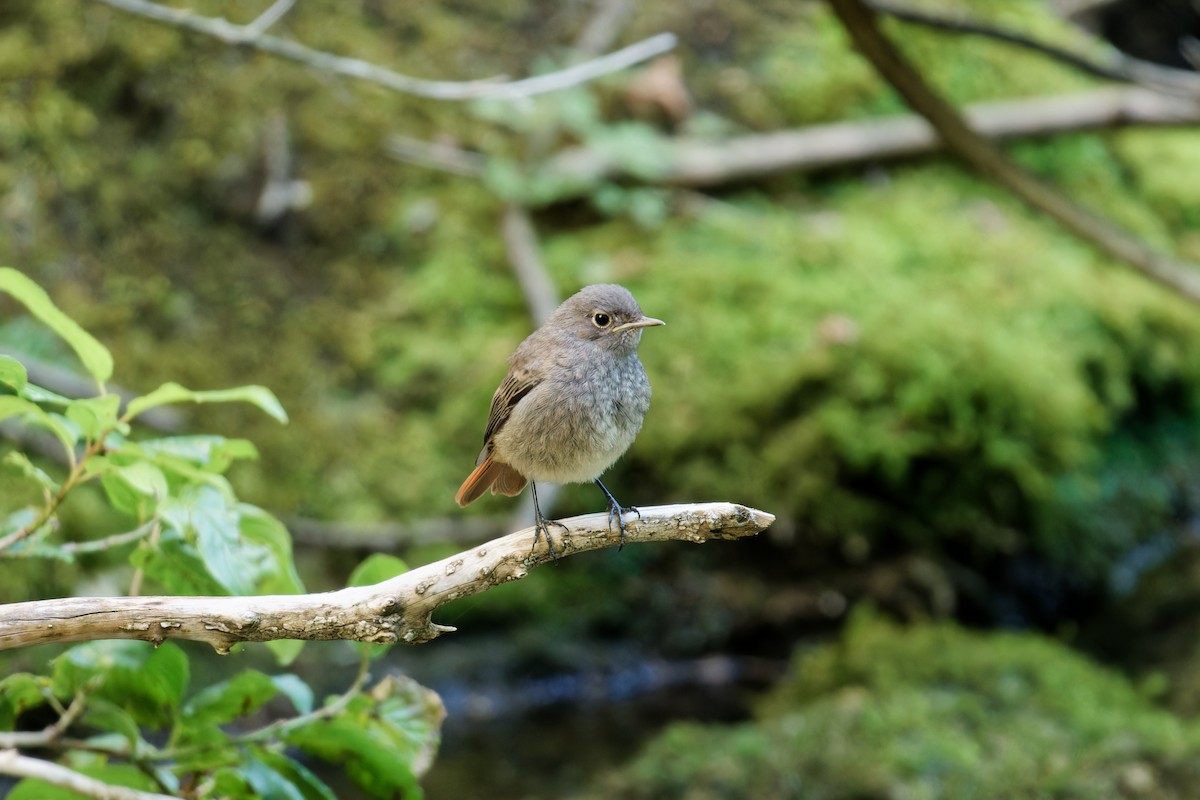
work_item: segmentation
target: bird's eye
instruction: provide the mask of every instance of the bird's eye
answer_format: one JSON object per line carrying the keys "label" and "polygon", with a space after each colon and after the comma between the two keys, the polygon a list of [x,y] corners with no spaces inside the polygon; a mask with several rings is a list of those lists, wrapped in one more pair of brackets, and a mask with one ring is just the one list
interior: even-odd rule
{"label": "bird's eye", "polygon": [[611,316],[603,312],[597,312],[592,315],[592,320],[595,326],[599,328],[607,328],[611,323]]}

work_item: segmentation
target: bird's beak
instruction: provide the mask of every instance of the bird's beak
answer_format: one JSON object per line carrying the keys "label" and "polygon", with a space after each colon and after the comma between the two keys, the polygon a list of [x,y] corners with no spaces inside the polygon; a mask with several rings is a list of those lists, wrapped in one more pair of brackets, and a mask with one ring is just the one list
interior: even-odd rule
{"label": "bird's beak", "polygon": [[612,330],[615,332],[632,329],[666,325],[663,321],[658,319],[646,317],[643,317],[637,320],[620,325]]}

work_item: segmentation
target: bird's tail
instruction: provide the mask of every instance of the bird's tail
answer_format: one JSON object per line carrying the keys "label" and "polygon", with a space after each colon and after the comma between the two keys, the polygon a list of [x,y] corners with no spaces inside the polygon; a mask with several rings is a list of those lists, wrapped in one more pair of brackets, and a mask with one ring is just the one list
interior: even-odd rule
{"label": "bird's tail", "polygon": [[506,463],[497,461],[489,454],[472,472],[461,485],[456,495],[456,501],[459,506],[465,506],[477,499],[489,488],[493,494],[498,492],[508,496],[518,495],[526,485],[527,479]]}

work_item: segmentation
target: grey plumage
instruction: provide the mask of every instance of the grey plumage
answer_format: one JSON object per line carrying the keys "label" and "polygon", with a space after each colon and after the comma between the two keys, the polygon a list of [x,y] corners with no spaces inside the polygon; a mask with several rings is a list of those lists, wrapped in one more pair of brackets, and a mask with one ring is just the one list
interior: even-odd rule
{"label": "grey plumage", "polygon": [[[660,320],[645,317],[632,295],[620,285],[606,284],[585,287],[558,307],[545,323],[524,340],[509,359],[510,369],[494,395],[477,467],[458,490],[457,503],[466,505],[488,490],[510,495],[518,494],[527,480],[566,483],[594,481],[630,447],[650,406],[650,383],[636,352],[644,328],[663,324]],[[620,508],[601,483],[621,527]],[[537,509],[539,527],[545,521]]]}

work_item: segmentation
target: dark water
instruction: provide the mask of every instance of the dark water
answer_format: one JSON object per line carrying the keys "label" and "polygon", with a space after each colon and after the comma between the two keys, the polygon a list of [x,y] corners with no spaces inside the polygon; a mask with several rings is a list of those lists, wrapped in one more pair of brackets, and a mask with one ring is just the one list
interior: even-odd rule
{"label": "dark water", "polygon": [[650,738],[672,721],[733,722],[748,719],[753,698],[782,672],[783,662],[715,656],[696,660],[672,662],[649,660],[610,669],[550,675],[503,685],[452,683],[441,686],[430,683],[442,696],[448,712],[441,751],[433,768],[423,781],[429,800],[480,798],[538,800],[567,797],[602,773],[627,761]]}

